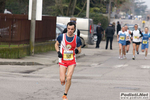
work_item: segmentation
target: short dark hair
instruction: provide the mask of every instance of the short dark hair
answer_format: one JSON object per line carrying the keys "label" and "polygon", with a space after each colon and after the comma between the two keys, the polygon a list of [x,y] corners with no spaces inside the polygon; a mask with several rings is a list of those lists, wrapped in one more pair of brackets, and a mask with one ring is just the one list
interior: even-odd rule
{"label": "short dark hair", "polygon": [[69,24],[69,26],[75,25],[74,26],[75,30],[76,28],[76,24],[74,22],[70,22],[68,23],[67,24],[67,28]]}
{"label": "short dark hair", "polygon": [[147,28],[149,31],[149,28],[148,27],[144,27]]}
{"label": "short dark hair", "polygon": [[133,25],[136,26],[138,26],[138,24]]}

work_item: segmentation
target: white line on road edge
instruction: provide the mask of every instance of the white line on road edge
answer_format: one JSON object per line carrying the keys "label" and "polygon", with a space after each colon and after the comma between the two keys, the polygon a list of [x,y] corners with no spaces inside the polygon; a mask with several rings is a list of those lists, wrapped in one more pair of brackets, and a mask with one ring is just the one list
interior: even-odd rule
{"label": "white line on road edge", "polygon": [[129,64],[122,65],[124,64],[120,65],[115,65],[114,68],[116,68],[127,67],[128,65]]}
{"label": "white line on road edge", "polygon": [[[142,52],[141,51],[139,55],[144,55],[146,54]],[[133,55],[133,53],[126,53],[126,55],[131,54]],[[147,54],[150,55],[150,53]],[[136,55],[137,55],[137,54],[136,53]]]}
{"label": "white line on road edge", "polygon": [[150,69],[150,66],[148,65],[142,65],[141,68]]}

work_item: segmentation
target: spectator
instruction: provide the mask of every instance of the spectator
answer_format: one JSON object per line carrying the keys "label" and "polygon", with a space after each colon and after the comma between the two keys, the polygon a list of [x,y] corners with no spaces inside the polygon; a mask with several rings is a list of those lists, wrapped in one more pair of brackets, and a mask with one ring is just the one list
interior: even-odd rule
{"label": "spectator", "polygon": [[117,25],[117,34],[118,36],[118,32],[121,30],[121,26],[118,20]]}
{"label": "spectator", "polygon": [[97,28],[96,26],[97,38],[96,47],[94,48],[99,48],[99,45],[101,41],[102,37],[102,32],[104,31],[102,27],[101,28],[101,23],[98,23]]}
{"label": "spectator", "polygon": [[112,26],[114,29],[115,31],[115,21],[114,23],[113,21]]}
{"label": "spectator", "polygon": [[108,27],[107,27],[105,32],[106,34],[106,45],[105,49],[109,48],[108,47],[108,43],[110,40],[110,48],[112,51],[112,46],[114,31],[115,33],[114,27],[113,29],[111,22]]}

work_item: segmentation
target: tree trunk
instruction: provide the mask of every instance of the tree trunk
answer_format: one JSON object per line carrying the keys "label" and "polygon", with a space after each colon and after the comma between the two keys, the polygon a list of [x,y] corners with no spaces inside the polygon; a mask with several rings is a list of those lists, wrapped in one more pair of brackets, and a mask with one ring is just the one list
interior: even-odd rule
{"label": "tree trunk", "polygon": [[84,9],[87,2],[87,0],[84,4],[84,5],[81,10],[77,15],[77,17],[81,14]]}
{"label": "tree trunk", "polygon": [[73,8],[72,13],[72,17],[74,14],[75,9],[77,1],[78,0],[74,0]]}
{"label": "tree trunk", "polygon": [[70,1],[67,11],[66,15],[68,16],[72,15],[70,13],[72,10],[72,6],[73,0],[70,0]]}
{"label": "tree trunk", "polygon": [[109,6],[108,10],[109,8],[108,13],[108,21],[110,22],[111,9],[111,4],[112,0],[109,0]]}
{"label": "tree trunk", "polygon": [[4,13],[5,6],[6,0],[1,0],[0,3],[0,13]]}

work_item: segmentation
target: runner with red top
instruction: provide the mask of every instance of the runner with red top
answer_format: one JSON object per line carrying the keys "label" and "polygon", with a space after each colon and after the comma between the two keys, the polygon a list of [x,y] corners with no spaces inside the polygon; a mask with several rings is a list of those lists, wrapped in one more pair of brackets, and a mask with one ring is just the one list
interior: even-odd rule
{"label": "runner with red top", "polygon": [[[67,33],[62,34],[57,37],[57,40],[55,44],[55,48],[58,54],[59,60],[59,64],[60,78],[61,84],[66,86],[65,87],[65,91],[64,94],[62,98],[64,99],[62,100],[68,100],[67,98],[67,94],[69,89],[71,85],[71,81],[72,77],[76,64],[76,54],[82,53],[81,52],[81,46],[82,44],[80,39],[76,34],[75,36],[74,32],[76,28],[76,27],[75,23],[71,22],[70,21],[67,25]],[[65,85],[65,81],[66,81],[66,85]],[[60,44],[60,49],[59,47]],[[67,75],[66,73],[67,71]]]}

